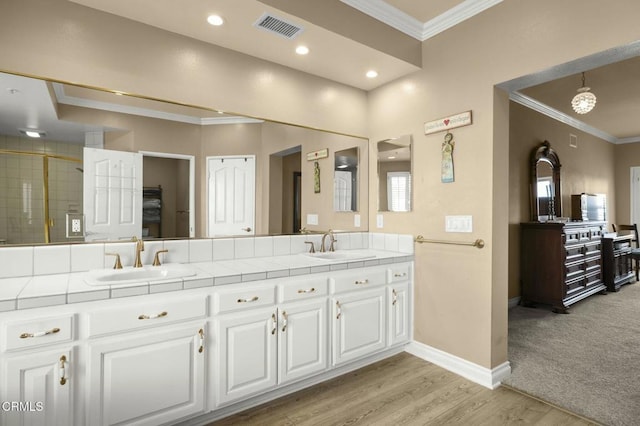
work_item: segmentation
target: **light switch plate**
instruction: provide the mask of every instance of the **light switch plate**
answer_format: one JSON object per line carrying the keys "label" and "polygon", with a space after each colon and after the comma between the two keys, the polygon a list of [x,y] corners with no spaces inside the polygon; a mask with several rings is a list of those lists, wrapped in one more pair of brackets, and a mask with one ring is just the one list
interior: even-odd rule
{"label": "light switch plate", "polygon": [[361,218],[359,214],[355,214],[354,217],[354,227],[360,227],[361,225]]}
{"label": "light switch plate", "polygon": [[448,232],[472,233],[472,216],[468,215],[461,215],[459,216],[445,216],[445,231]]}
{"label": "light switch plate", "polygon": [[66,213],[66,238],[83,238],[85,225],[84,215],[80,213]]}
{"label": "light switch plate", "polygon": [[318,215],[316,214],[307,214],[307,225],[318,225]]}
{"label": "light switch plate", "polygon": [[384,224],[383,214],[377,214],[376,219],[376,224],[377,228],[383,228]]}

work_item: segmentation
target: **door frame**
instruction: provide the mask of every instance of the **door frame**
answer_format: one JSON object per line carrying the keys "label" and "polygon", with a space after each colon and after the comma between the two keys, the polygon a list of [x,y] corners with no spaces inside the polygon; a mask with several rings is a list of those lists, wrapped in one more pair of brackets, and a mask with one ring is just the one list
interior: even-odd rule
{"label": "door frame", "polygon": [[[167,153],[147,151],[137,151],[145,157],[150,157],[165,158],[183,160],[189,160],[189,226],[189,238],[195,238],[195,156],[191,155],[171,153]],[[143,169],[143,176],[144,174],[144,167]]]}

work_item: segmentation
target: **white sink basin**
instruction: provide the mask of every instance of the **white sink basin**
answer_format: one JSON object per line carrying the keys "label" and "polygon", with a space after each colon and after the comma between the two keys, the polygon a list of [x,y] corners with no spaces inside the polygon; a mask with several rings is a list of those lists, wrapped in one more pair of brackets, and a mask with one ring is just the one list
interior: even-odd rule
{"label": "white sink basin", "polygon": [[85,282],[90,285],[96,286],[126,284],[159,280],[164,280],[192,276],[196,274],[195,269],[189,265],[176,263],[171,265],[170,263],[159,266],[146,266],[139,268],[128,267],[121,269],[97,270],[89,271],[85,278]]}
{"label": "white sink basin", "polygon": [[366,254],[358,252],[340,251],[336,251],[334,252],[324,252],[308,253],[304,253],[306,256],[321,260],[328,261],[332,261],[343,260],[347,261],[354,260],[359,260],[373,258],[376,256],[372,254]]}

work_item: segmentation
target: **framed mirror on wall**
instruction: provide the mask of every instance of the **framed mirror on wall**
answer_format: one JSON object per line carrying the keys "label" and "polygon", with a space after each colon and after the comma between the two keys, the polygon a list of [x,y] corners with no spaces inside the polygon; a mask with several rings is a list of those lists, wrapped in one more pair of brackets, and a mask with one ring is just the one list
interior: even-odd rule
{"label": "framed mirror on wall", "polygon": [[[256,155],[255,228],[255,235],[298,233],[309,213],[321,216],[320,229],[334,228],[349,231],[367,231],[369,214],[362,214],[362,225],[355,228],[353,218],[333,214],[333,159],[323,160],[323,192],[313,194],[311,165],[300,154],[323,148],[342,151],[355,146],[359,161],[368,162],[368,142],[366,138],[236,115],[227,115],[210,108],[185,105],[176,102],[118,94],[107,89],[96,89],[68,83],[6,73],[0,73],[4,83],[15,88],[16,92],[0,104],[0,167],[0,234],[0,245],[83,242],[82,238],[65,237],[65,214],[70,213],[83,215],[83,181],[88,175],[84,170],[83,151],[86,146],[121,152],[151,154],[180,159],[193,158],[195,178],[176,179],[173,187],[146,174],[143,167],[140,192],[145,187],[162,188],[161,216],[149,230],[148,237],[185,238],[171,231],[186,228],[180,221],[194,213],[194,237],[206,237],[206,201],[204,160],[207,156]],[[354,192],[355,204],[351,203],[350,210],[361,204],[368,206],[368,190],[368,174],[358,169],[357,173],[365,183],[358,182]],[[178,184],[185,181],[196,186],[189,206],[179,196],[189,192]],[[19,132],[20,128],[43,129],[46,134],[39,139],[32,139]],[[28,122],[28,112],[35,108],[49,108],[38,114],[39,120]],[[271,154],[283,152],[297,155],[295,168],[288,157],[283,159]],[[49,156],[48,182],[44,180],[43,158]],[[45,186],[49,186],[49,195],[42,195]],[[296,153],[289,152],[291,147],[296,147]],[[26,180],[27,168],[31,181]],[[282,212],[287,212],[285,222]]]}
{"label": "framed mirror on wall", "polygon": [[532,150],[530,160],[530,198],[531,220],[544,222],[555,219],[562,216],[560,171],[561,167],[560,161],[558,155],[551,147],[549,142],[545,140],[537,147]]}
{"label": "framed mirror on wall", "polygon": [[412,210],[412,135],[404,135],[399,137],[380,141],[377,144],[378,197],[378,211],[383,212],[407,212]]}

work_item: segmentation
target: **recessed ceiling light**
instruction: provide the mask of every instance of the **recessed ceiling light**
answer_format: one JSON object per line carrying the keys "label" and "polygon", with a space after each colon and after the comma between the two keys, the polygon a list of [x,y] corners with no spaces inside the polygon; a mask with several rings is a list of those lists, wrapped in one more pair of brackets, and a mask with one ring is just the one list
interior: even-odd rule
{"label": "recessed ceiling light", "polygon": [[300,45],[295,50],[297,54],[302,55],[307,55],[309,52],[309,48],[305,46],[301,45]]}
{"label": "recessed ceiling light", "polygon": [[369,78],[374,78],[378,76],[378,75],[377,71],[373,70],[369,70],[368,72],[367,70],[366,76]]}
{"label": "recessed ceiling light", "polygon": [[46,132],[40,130],[34,129],[18,129],[20,133],[29,137],[34,138],[40,138],[46,136]]}
{"label": "recessed ceiling light", "polygon": [[220,26],[224,24],[224,20],[221,16],[217,15],[211,15],[207,18],[207,22],[211,25],[216,26]]}

